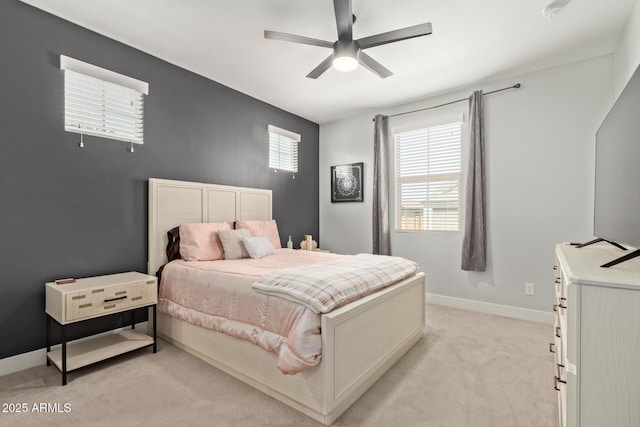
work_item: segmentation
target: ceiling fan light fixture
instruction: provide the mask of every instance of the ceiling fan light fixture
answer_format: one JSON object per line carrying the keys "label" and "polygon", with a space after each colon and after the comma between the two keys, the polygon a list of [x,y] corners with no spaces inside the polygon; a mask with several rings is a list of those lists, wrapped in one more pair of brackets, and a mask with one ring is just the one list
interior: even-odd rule
{"label": "ceiling fan light fixture", "polygon": [[340,57],[335,57],[332,64],[334,68],[340,71],[345,72],[349,72],[355,70],[358,66],[358,60],[351,56],[342,56]]}

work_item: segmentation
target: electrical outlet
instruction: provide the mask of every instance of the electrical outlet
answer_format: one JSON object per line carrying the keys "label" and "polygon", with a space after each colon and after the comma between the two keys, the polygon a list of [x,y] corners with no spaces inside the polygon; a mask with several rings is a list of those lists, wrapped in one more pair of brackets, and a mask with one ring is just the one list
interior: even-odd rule
{"label": "electrical outlet", "polygon": [[527,295],[531,296],[535,295],[535,284],[533,283],[525,283],[525,292],[524,290],[525,295]]}

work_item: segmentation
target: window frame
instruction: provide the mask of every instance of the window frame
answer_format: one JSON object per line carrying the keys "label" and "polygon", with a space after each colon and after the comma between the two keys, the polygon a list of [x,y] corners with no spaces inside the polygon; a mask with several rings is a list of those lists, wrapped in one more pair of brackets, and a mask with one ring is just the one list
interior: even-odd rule
{"label": "window frame", "polygon": [[64,71],[64,88],[65,106],[64,121],[65,131],[115,140],[124,141],[140,145],[144,144],[144,95],[148,95],[149,91],[148,83],[69,57],[60,55],[60,69]]}
{"label": "window frame", "polygon": [[[427,120],[405,121],[405,125],[394,126],[391,131],[391,138],[393,142],[394,176],[394,230],[399,233],[419,233],[458,234],[462,232],[463,211],[463,181],[464,175],[463,162],[464,158],[463,147],[466,130],[463,114],[450,114]],[[400,158],[399,135],[455,123],[459,124],[459,150],[458,159],[460,163],[458,172],[452,173],[435,173],[430,176],[424,175],[402,178],[400,174]],[[403,183],[409,183],[442,182],[442,178],[449,178],[453,175],[456,179],[457,193],[457,225],[456,229],[448,228],[430,228],[428,224],[424,224],[425,216],[424,211],[427,207],[416,208],[416,212],[422,211],[422,215],[416,215],[421,218],[415,229],[403,227],[403,218],[409,218],[406,214],[402,216],[402,191],[401,187]]]}
{"label": "window frame", "polygon": [[[293,173],[298,173],[299,167],[299,144],[301,140],[301,135],[294,132],[271,125],[267,126],[269,141],[269,147],[268,158],[269,168]],[[282,152],[289,151],[288,157],[292,160],[289,161],[281,158]],[[277,145],[276,151],[278,159],[276,163],[272,163],[274,157],[274,146]],[[287,150],[287,145],[290,148]]]}

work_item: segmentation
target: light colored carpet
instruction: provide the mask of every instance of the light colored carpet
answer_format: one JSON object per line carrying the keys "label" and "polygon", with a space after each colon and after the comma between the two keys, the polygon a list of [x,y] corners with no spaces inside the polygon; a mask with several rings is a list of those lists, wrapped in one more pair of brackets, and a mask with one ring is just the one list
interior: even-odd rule
{"label": "light colored carpet", "polygon": [[[427,325],[423,338],[365,394],[333,424],[338,427],[355,426],[478,426],[557,426],[557,403],[553,383],[553,359],[547,348],[552,336],[552,326],[427,304]],[[55,367],[42,366],[0,377],[0,404],[27,404],[27,413],[0,413],[0,425],[23,426],[111,426],[115,425],[194,426],[316,426],[320,424],[169,344],[159,340],[157,355],[146,349],[70,373],[68,386],[60,386],[61,376]],[[61,412],[68,403],[69,412],[33,413],[33,406],[41,403],[58,405]]]}

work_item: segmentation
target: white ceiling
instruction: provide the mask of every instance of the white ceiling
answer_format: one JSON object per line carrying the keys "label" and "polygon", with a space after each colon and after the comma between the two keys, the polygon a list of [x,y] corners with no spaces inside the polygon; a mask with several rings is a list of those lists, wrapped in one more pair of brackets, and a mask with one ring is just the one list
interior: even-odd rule
{"label": "white ceiling", "polygon": [[355,39],[425,22],[433,22],[432,35],[367,49],[367,53],[395,74],[387,79],[381,79],[362,67],[351,73],[344,73],[331,69],[314,81],[304,76],[330,54],[331,49],[263,39],[263,30],[270,30],[335,41],[337,34],[332,0],[21,0],[48,12],[315,122],[325,123],[372,109],[378,109],[444,92],[455,88],[506,77],[613,52],[636,0],[573,0],[562,14],[553,19],[545,18],[540,12],[551,0],[353,0],[353,12],[357,18],[353,31]]}

